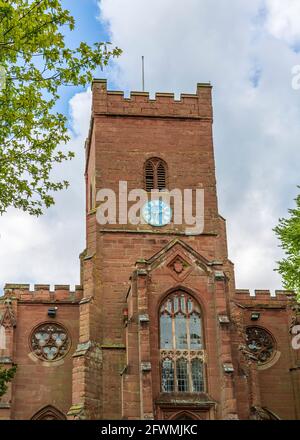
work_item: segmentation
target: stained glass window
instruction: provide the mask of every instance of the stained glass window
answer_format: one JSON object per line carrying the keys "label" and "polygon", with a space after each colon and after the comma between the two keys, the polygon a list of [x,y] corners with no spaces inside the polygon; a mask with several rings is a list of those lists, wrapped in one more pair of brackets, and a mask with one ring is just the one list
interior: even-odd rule
{"label": "stained glass window", "polygon": [[201,311],[199,306],[191,296],[181,291],[172,294],[165,300],[160,309],[160,335],[162,392],[196,393],[203,392],[205,388],[204,371],[204,360],[205,356],[203,342]]}

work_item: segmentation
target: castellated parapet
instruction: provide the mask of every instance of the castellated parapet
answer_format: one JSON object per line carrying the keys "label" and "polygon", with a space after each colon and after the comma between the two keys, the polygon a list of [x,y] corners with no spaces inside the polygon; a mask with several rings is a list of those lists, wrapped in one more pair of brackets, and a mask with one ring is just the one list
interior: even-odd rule
{"label": "castellated parapet", "polygon": [[71,290],[70,285],[55,285],[53,290],[50,289],[50,285],[38,284],[34,284],[34,290],[30,290],[30,284],[6,284],[4,287],[4,300],[8,297],[12,299],[16,299],[23,302],[36,302],[40,303],[47,302],[57,302],[78,303],[82,299],[83,295],[83,289],[80,285],[75,286],[75,290]]}
{"label": "castellated parapet", "polygon": [[291,291],[280,290],[276,290],[274,296],[270,290],[254,290],[255,296],[251,295],[250,290],[244,289],[237,289],[235,292],[237,300],[241,300],[249,302],[253,302],[253,304],[264,302],[270,303],[273,302],[282,302],[289,303],[294,300],[295,300],[296,296],[295,292]]}
{"label": "castellated parapet", "polygon": [[180,100],[175,100],[174,93],[156,93],[155,99],[150,99],[148,92],[130,92],[130,98],[124,98],[124,92],[120,91],[107,91],[107,80],[94,80],[92,87],[93,89],[93,103],[92,108],[93,116],[100,115],[139,116],[156,117],[204,119],[211,121],[213,116],[212,108],[211,93],[212,86],[208,83],[197,83],[197,94],[180,94]]}

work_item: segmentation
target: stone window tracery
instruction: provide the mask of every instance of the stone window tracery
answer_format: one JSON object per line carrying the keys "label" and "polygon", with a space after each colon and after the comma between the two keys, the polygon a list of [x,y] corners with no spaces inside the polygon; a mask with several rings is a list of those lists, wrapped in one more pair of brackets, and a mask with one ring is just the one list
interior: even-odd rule
{"label": "stone window tracery", "polygon": [[170,295],[163,303],[160,310],[160,346],[161,368],[161,383],[162,391],[170,393],[174,392],[191,393],[203,392],[205,388],[204,369],[205,354],[204,350],[202,326],[201,311],[199,306],[191,296],[182,291],[180,291]]}
{"label": "stone window tracery", "polygon": [[253,326],[246,329],[246,336],[247,346],[250,351],[255,355],[259,364],[264,364],[271,360],[275,351],[275,341],[271,334],[262,328]]}
{"label": "stone window tracery", "polygon": [[71,343],[71,341],[67,331],[62,325],[55,323],[45,323],[40,325],[34,329],[31,335],[30,341],[31,349],[35,356],[42,360],[50,362],[59,360],[65,356],[69,350]]}

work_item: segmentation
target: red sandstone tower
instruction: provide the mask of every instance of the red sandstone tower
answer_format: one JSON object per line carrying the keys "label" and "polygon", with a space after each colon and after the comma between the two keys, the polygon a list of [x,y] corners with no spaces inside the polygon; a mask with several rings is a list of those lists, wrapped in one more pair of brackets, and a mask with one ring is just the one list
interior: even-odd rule
{"label": "red sandstone tower", "polygon": [[[132,92],[129,99],[124,98],[123,93],[108,91],[104,80],[95,80],[93,84],[92,116],[89,136],[86,145],[86,249],[81,256],[81,285],[72,293],[68,286],[57,286],[52,293],[47,286],[35,286],[35,291],[30,293],[28,285],[6,285],[4,298],[0,300],[0,322],[6,333],[6,347],[0,350],[0,366],[18,363],[18,372],[8,392],[0,402],[0,418],[44,419],[48,418],[91,419],[263,419],[300,417],[300,361],[297,350],[292,350],[290,328],[297,318],[292,295],[279,291],[272,299],[269,292],[257,290],[255,298],[248,291],[235,290],[233,265],[228,258],[225,220],[218,214],[212,130],[213,117],[210,84],[198,84],[196,95],[183,95],[175,102],[173,94],[159,93],[152,101],[147,93]],[[197,235],[189,234],[186,223],[176,224],[172,217],[162,225],[151,222],[135,225],[129,222],[101,225],[97,220],[97,191],[107,188],[119,194],[119,181],[127,182],[128,192],[135,189],[154,190],[202,190],[204,194],[204,229]],[[115,217],[126,203],[122,198]]]}
{"label": "red sandstone tower", "polygon": [[[107,92],[106,81],[96,80],[93,84],[92,120],[89,138],[86,145],[87,224],[87,248],[82,258],[84,298],[80,307],[80,346],[75,354],[73,376],[73,415],[80,414],[88,418],[163,419],[192,417],[206,419],[249,417],[254,408],[264,406],[276,412],[282,404],[281,415],[294,416],[294,404],[281,403],[271,404],[266,375],[274,391],[276,372],[261,373],[262,381],[258,377],[257,360],[244,345],[247,325],[251,326],[251,310],[257,310],[268,301],[255,336],[267,339],[266,361],[275,360],[273,337],[258,331],[264,318],[268,324],[268,329],[277,332],[273,317],[288,322],[287,297],[282,294],[271,300],[268,293],[258,292],[257,299],[251,299],[248,294],[235,291],[233,264],[228,260],[225,221],[218,213],[212,131],[213,116],[210,84],[198,84],[196,95],[181,95],[180,101],[175,101],[173,94],[159,93],[152,101],[147,93],[132,92],[129,99],[125,99],[122,92]],[[189,236],[185,231],[186,225],[178,226],[171,221],[163,227],[147,225],[102,225],[97,224],[95,195],[99,189],[109,188],[118,193],[118,181],[127,181],[129,191],[136,188],[153,189],[204,189],[204,230],[201,235]],[[293,396],[292,374],[282,364],[280,372],[284,384],[278,385],[278,393]],[[279,338],[284,338],[281,357],[289,359],[291,348],[286,323]]]}

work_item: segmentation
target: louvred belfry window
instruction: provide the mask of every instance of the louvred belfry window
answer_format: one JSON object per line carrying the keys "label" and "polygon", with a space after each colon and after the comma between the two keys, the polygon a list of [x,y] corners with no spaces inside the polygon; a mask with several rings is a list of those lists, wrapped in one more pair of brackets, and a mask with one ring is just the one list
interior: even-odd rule
{"label": "louvred belfry window", "polygon": [[161,386],[162,392],[173,393],[197,393],[205,391],[204,365],[205,357],[203,338],[201,311],[199,306],[193,298],[183,291],[180,291],[169,295],[162,305],[160,311],[160,346],[161,368]]}
{"label": "louvred belfry window", "polygon": [[166,165],[164,161],[158,158],[152,158],[147,161],[145,165],[145,181],[146,191],[149,192],[152,190],[157,190],[161,191],[167,188],[167,169]]}

